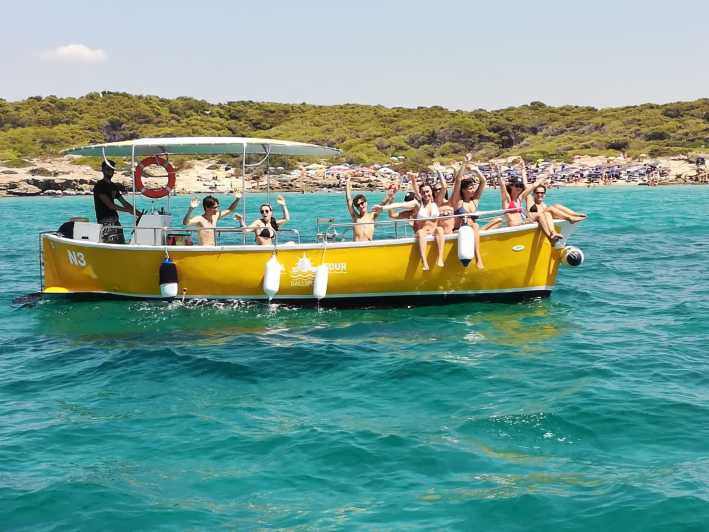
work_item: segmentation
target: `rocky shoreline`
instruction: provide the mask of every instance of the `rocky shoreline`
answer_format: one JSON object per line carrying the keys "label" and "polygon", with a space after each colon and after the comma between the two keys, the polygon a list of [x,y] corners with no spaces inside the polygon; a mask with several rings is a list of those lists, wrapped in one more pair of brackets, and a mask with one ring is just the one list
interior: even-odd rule
{"label": "rocky shoreline", "polygon": [[[29,159],[25,168],[16,168],[0,165],[0,196],[60,196],[91,195],[94,184],[101,178],[101,173],[86,165],[76,164],[72,157]],[[323,190],[342,190],[344,176],[350,176],[354,189],[383,190],[393,181],[398,179],[398,175],[389,168],[379,166],[354,168],[334,167],[312,164],[290,172],[270,176],[270,189],[274,191],[293,192],[311,192]],[[241,189],[242,181],[238,171],[222,161],[214,159],[188,161],[180,166],[175,192],[181,194],[226,193]],[[709,182],[709,177],[685,157],[656,159],[666,171],[666,175],[658,177],[652,184],[681,184],[701,182]],[[265,191],[269,186],[269,178],[263,175],[246,175],[245,189],[250,192]],[[608,164],[603,157],[580,157],[572,163],[580,168],[591,168],[599,164]],[[129,169],[120,169],[113,179],[131,191],[132,183]],[[592,185],[636,185],[641,183],[621,180],[605,180]],[[147,186],[163,186],[166,178],[155,177],[146,179]],[[584,179],[560,184],[584,186],[590,184]],[[624,161],[626,165],[643,163],[640,161]],[[439,166],[435,169],[444,169],[447,167]]]}

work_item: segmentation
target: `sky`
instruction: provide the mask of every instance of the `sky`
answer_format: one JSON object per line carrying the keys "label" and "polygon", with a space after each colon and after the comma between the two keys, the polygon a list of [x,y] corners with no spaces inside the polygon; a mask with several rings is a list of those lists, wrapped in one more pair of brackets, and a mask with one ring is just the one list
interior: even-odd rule
{"label": "sky", "polygon": [[166,97],[188,96],[215,102],[245,100],[328,105],[350,103],[411,107],[439,105],[454,110],[497,109],[541,100],[548,105],[586,105],[605,107],[692,100],[709,96],[709,1],[539,0],[535,2],[499,1],[368,1],[246,1],[208,0],[184,2],[179,0],[12,1],[3,3],[0,25],[0,98],[11,101],[37,95],[80,96],[92,91],[109,90]]}

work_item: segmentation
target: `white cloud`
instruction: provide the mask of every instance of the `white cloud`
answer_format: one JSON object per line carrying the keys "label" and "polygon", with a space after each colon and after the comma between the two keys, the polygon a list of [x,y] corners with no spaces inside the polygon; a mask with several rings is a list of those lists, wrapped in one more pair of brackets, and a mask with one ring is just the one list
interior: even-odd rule
{"label": "white cloud", "polygon": [[107,55],[103,49],[93,49],[81,44],[69,44],[67,45],[58,47],[54,49],[44,51],[40,54],[40,58],[45,61],[56,62],[92,64],[97,64],[107,61]]}

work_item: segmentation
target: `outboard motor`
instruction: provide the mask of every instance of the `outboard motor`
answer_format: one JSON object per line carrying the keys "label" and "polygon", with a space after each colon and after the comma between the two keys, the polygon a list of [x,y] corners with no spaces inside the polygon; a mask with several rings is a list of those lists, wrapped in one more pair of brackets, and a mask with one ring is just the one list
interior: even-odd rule
{"label": "outboard motor", "polygon": [[69,221],[65,222],[61,225],[57,231],[59,233],[65,238],[73,239],[74,227],[74,220]]}
{"label": "outboard motor", "polygon": [[174,262],[168,257],[161,263],[159,270],[159,276],[160,292],[162,297],[176,297],[178,292],[178,279],[177,268]]}
{"label": "outboard motor", "polygon": [[576,267],[581,265],[584,261],[585,257],[583,252],[579,248],[572,246],[567,246],[562,249],[561,254],[561,260],[564,265],[572,267]]}

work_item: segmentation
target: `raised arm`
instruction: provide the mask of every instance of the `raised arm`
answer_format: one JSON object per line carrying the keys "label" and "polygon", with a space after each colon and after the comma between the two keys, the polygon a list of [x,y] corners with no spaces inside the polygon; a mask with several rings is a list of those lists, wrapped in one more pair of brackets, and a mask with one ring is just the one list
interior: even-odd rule
{"label": "raised arm", "polygon": [[346,196],[346,201],[347,207],[353,221],[356,221],[357,215],[354,209],[353,204],[352,195],[351,176],[348,176],[346,180],[346,190],[345,188]]}
{"label": "raised arm", "polygon": [[241,198],[241,193],[239,192],[235,192],[234,195],[234,199],[232,203],[225,209],[220,212],[220,217],[228,216],[229,214],[235,210]]}
{"label": "raised arm", "polygon": [[418,175],[414,176],[412,176],[410,180],[415,197],[420,200],[421,199],[419,186],[418,179]]}
{"label": "raised arm", "polygon": [[494,167],[497,172],[499,180],[500,190],[501,197],[502,209],[506,209],[507,205],[509,204],[510,198],[506,185],[507,185],[505,178],[499,168],[495,165]]}
{"label": "raised arm", "polygon": [[198,217],[192,217],[192,213],[194,209],[199,205],[199,201],[195,196],[191,200],[190,205],[182,221],[183,225],[194,225]]}
{"label": "raised arm", "polygon": [[281,206],[283,214],[283,218],[276,221],[279,226],[281,226],[289,222],[290,220],[289,212],[287,207],[285,198],[281,194],[277,198],[277,203]]}
{"label": "raised arm", "polygon": [[527,185],[523,191],[520,195],[520,199],[525,198],[528,200],[527,203],[528,207],[530,204],[531,198],[529,197],[533,190],[539,186],[545,184],[547,180],[547,176],[542,176],[533,183]]}
{"label": "raised arm", "polygon": [[472,169],[473,173],[477,175],[478,179],[478,186],[472,198],[479,201],[487,183],[484,175],[477,166],[473,166]]}
{"label": "raised arm", "polygon": [[438,171],[437,173],[439,182],[441,186],[441,195],[442,201],[446,201],[445,198],[448,191],[448,186],[445,178],[443,172]]}
{"label": "raised arm", "polygon": [[[399,179],[399,182],[395,182],[389,185],[389,186],[385,195],[380,205],[375,205],[372,210],[373,216],[373,220],[377,218],[382,210],[382,206],[385,205],[390,204],[395,196],[400,186],[401,182]],[[391,218],[391,210],[389,213]]]}
{"label": "raised arm", "polygon": [[472,153],[467,153],[464,159],[457,168],[454,178],[452,196],[451,194],[450,204],[456,209],[462,198],[461,191],[461,185],[464,172],[467,167],[473,159]]}
{"label": "raised arm", "polygon": [[410,201],[404,202],[390,203],[385,205],[381,205],[381,209],[386,211],[394,209],[410,209],[415,208],[419,206],[419,202],[415,199]]}
{"label": "raised arm", "polygon": [[519,160],[520,164],[519,164],[522,181],[525,187],[519,197],[520,200],[524,199],[527,209],[531,208],[533,201],[530,195],[532,191],[536,186],[536,184],[529,184],[528,177],[525,160],[520,157]]}

